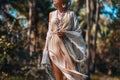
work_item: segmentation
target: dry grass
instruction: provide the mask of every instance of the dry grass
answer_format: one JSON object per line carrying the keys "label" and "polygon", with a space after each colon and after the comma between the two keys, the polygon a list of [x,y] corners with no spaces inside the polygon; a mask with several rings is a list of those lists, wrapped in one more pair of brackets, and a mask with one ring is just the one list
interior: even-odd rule
{"label": "dry grass", "polygon": [[[35,78],[31,76],[24,77],[26,76],[21,76],[15,75],[17,76],[12,76],[8,75],[10,76],[4,76],[4,78],[0,77],[0,80],[46,80],[48,79],[43,79],[45,78],[41,75],[39,78]],[[120,76],[109,76],[99,72],[100,73],[92,74],[91,76],[91,80],[120,80]]]}
{"label": "dry grass", "polygon": [[98,73],[96,74],[92,74],[91,76],[91,80],[120,80],[120,76],[109,76],[102,73]]}

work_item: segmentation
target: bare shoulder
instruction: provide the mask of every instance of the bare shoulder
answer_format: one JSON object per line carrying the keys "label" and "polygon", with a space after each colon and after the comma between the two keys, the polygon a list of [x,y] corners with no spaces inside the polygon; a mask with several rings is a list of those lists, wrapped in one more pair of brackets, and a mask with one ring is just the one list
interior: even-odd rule
{"label": "bare shoulder", "polygon": [[48,14],[51,15],[56,11],[56,10],[52,11]]}
{"label": "bare shoulder", "polygon": [[49,13],[49,22],[51,19],[53,14],[56,10],[52,11]]}

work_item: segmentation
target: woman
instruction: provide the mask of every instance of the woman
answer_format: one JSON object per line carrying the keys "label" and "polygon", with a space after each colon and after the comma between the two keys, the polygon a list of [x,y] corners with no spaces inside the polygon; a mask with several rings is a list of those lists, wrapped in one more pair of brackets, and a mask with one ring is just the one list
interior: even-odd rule
{"label": "woman", "polygon": [[[81,34],[81,30],[78,23],[77,18],[74,12],[69,10],[68,11],[69,4],[70,6],[70,1],[68,0],[53,0],[54,5],[57,7],[57,10],[50,12],[49,17],[49,28],[47,34],[45,47],[43,51],[42,65],[46,67],[46,71],[49,75],[51,79],[52,80],[83,80],[83,78],[87,76],[81,73],[80,72],[80,65],[79,63],[84,61],[86,56],[85,55],[85,48],[86,50],[85,44],[83,38]],[[49,70],[53,69],[52,70],[52,71]]]}

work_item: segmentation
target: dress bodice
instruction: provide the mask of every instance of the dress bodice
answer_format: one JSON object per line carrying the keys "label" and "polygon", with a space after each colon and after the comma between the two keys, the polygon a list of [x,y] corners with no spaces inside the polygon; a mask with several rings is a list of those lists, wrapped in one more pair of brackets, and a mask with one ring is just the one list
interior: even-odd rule
{"label": "dress bodice", "polygon": [[71,26],[71,24],[70,26],[72,19],[73,21],[71,13],[72,11],[67,10],[64,14],[66,15],[60,17],[62,17],[61,21],[58,20],[58,17],[57,10],[52,12],[52,17],[50,22],[51,26],[51,31],[55,32],[59,30],[69,30]]}

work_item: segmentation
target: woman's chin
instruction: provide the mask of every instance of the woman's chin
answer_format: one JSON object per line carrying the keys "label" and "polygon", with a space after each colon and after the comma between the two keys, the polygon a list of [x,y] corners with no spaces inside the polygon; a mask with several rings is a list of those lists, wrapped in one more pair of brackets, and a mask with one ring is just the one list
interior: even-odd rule
{"label": "woman's chin", "polygon": [[56,2],[54,2],[54,5],[57,6],[59,4]]}

